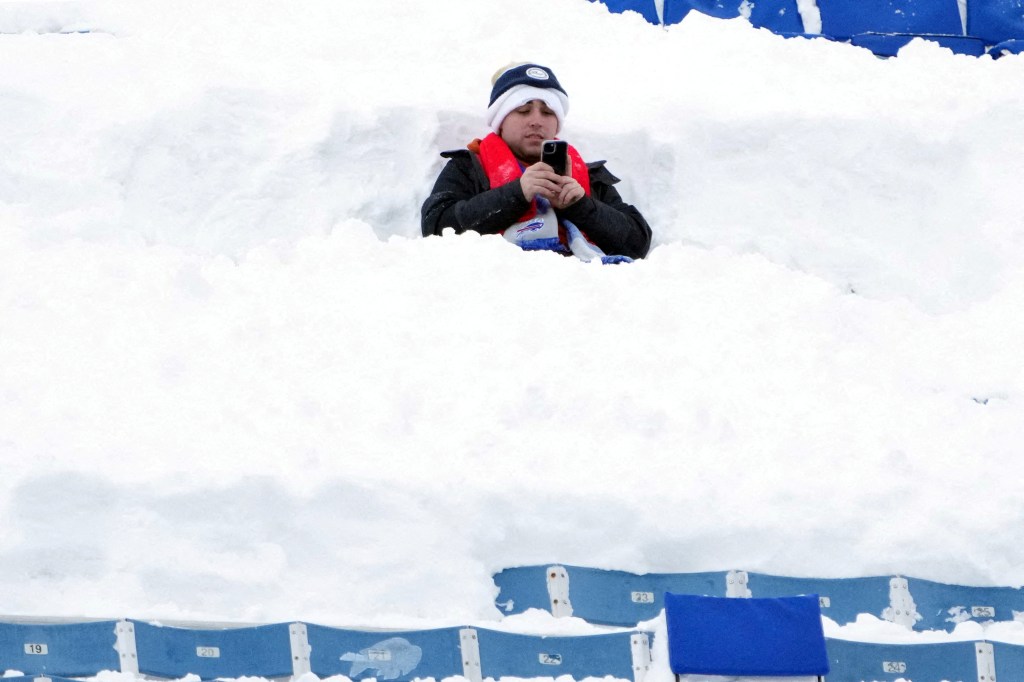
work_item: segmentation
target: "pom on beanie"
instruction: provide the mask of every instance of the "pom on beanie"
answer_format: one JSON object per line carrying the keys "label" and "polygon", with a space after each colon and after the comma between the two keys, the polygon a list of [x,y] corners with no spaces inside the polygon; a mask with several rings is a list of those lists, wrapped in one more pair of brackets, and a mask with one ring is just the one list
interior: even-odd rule
{"label": "pom on beanie", "polygon": [[568,110],[568,96],[551,70],[538,64],[526,63],[507,68],[495,78],[486,115],[486,123],[496,134],[507,115],[517,108],[532,100],[541,100],[554,112],[558,121],[558,129],[561,129]]}

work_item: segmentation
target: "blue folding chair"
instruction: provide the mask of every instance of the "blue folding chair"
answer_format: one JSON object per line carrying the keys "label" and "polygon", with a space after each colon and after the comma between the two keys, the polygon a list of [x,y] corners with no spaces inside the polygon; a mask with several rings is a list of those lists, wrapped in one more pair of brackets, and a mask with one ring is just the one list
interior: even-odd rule
{"label": "blue folding chair", "polygon": [[678,676],[697,675],[769,677],[817,677],[821,682],[830,670],[817,595],[773,598],[744,598],[710,597],[667,593],[664,598],[668,639],[670,668]]}

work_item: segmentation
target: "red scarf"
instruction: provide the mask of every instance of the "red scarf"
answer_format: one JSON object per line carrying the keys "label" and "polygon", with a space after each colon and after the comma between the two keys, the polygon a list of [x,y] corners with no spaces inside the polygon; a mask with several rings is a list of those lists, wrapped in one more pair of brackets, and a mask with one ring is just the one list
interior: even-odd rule
{"label": "red scarf", "polygon": [[[523,174],[523,167],[504,140],[495,133],[491,133],[482,140],[474,140],[467,147],[477,153],[492,189],[519,179]],[[589,172],[585,163],[576,149],[570,145],[567,150],[570,163],[570,175],[582,186],[587,196],[591,194]],[[520,218],[521,223],[537,214],[537,200],[535,196],[527,213]]]}

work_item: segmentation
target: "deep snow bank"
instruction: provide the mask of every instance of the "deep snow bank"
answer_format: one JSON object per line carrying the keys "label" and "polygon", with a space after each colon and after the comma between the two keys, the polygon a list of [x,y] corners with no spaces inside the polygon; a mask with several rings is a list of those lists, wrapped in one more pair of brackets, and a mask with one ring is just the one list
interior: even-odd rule
{"label": "deep snow bank", "polygon": [[[96,2],[77,8],[97,34],[0,36],[0,115],[9,133],[0,173],[0,444],[4,464],[0,575],[10,612],[400,625],[496,618],[490,573],[506,565],[555,561],[645,571],[743,569],[824,577],[904,572],[941,581],[1020,585],[1020,500],[1022,269],[1014,181],[1020,174],[1020,59],[971,59],[918,43],[888,63],[843,45],[792,40],[695,15],[666,31],[582,1],[317,2],[302,6],[252,0],[215,3]],[[646,262],[606,269],[512,249],[495,237],[419,239],[417,211],[441,163],[435,153],[478,135],[490,74],[499,65],[524,56],[553,65],[572,96],[567,136],[624,178],[622,190],[654,224],[658,244]]]}

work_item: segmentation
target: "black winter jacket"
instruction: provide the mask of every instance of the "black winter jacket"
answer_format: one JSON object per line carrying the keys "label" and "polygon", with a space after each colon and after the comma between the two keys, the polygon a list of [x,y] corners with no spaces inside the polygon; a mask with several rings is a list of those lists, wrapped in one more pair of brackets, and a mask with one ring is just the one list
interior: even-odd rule
{"label": "black winter jacket", "polygon": [[[497,234],[520,220],[530,205],[523,193],[519,182],[514,182],[492,189],[477,155],[467,149],[443,152],[441,156],[448,159],[421,211],[423,236],[440,235],[444,228],[451,227],[458,233],[470,230],[483,234]],[[604,167],[604,161],[588,164],[591,193],[565,209],[555,211],[558,217],[572,222],[595,244],[607,254],[643,258],[649,250],[652,235],[650,227],[636,208],[624,202],[613,186],[619,180]]]}

